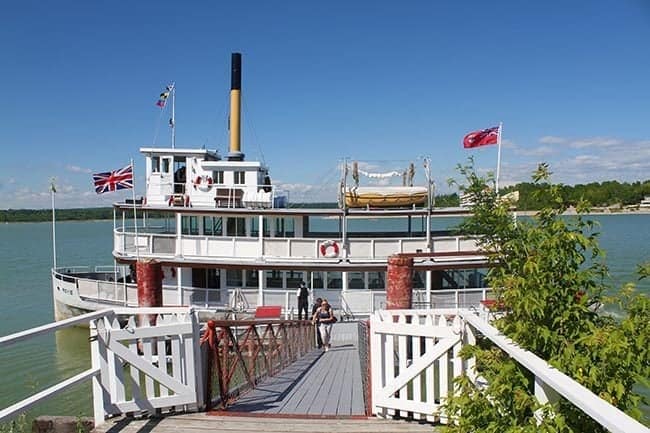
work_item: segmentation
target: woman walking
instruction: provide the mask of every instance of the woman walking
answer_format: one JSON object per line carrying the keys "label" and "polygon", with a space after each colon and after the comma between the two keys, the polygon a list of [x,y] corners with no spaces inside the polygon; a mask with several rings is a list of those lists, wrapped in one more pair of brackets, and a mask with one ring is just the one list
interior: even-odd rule
{"label": "woman walking", "polygon": [[332,326],[335,320],[333,314],[333,310],[326,299],[323,299],[321,305],[317,308],[315,313],[312,318],[313,323],[319,322],[319,329],[322,342],[325,351],[328,351],[331,346],[330,341]]}

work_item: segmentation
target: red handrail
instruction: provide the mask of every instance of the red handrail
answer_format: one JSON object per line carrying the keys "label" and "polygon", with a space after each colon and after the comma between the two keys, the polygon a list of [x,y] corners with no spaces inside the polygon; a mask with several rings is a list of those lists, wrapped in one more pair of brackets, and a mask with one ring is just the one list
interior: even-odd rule
{"label": "red handrail", "polygon": [[276,320],[209,320],[205,332],[200,341],[201,345],[207,344],[207,376],[206,393],[207,411],[215,406],[213,381],[218,380],[219,399],[217,403],[224,408],[233,402],[242,391],[253,388],[265,377],[274,375],[315,347],[313,326],[310,321],[294,320]]}

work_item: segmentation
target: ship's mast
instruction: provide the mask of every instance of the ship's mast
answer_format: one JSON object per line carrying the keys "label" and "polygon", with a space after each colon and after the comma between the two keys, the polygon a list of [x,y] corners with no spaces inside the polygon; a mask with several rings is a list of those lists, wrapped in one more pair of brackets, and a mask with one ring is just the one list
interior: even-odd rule
{"label": "ship's mast", "polygon": [[173,82],[171,86],[172,87],[171,91],[172,103],[171,113],[171,117],[169,122],[171,130],[171,138],[172,148],[175,148],[175,85]]}

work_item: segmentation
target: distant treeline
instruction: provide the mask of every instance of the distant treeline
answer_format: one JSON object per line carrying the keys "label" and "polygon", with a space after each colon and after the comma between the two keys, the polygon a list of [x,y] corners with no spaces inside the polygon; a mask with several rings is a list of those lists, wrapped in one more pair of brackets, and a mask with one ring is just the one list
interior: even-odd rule
{"label": "distant treeline", "polygon": [[[583,200],[593,207],[630,206],[638,205],[643,198],[650,195],[650,179],[642,182],[622,183],[615,181],[597,182],[572,186],[566,185],[559,185],[561,195],[565,203],[574,206]],[[519,200],[516,207],[521,210],[536,210],[548,206],[550,198],[542,193],[543,187],[532,183],[522,183],[506,188],[503,192],[519,191]]]}
{"label": "distant treeline", "polygon": [[[643,198],[650,195],[650,179],[643,182],[623,183],[616,181],[608,181],[601,183],[591,183],[572,186],[564,185],[560,186],[561,195],[567,204],[575,205],[581,200],[587,201],[591,206],[600,207],[619,205],[623,206],[638,205]],[[543,187],[530,183],[522,183],[505,188],[503,192],[519,191],[518,210],[535,210],[545,207],[548,203],[548,198],[541,193]],[[101,220],[112,219],[114,210],[110,207],[96,208],[56,209],[56,221],[93,220]],[[51,209],[9,209],[0,211],[0,222],[35,222],[50,221],[52,217]],[[435,207],[450,207],[459,206],[459,197],[456,193],[436,196],[435,201]],[[299,203],[291,204],[290,207],[297,208],[337,208],[337,203],[320,202],[322,203]],[[148,217],[155,218],[161,216],[162,214],[148,212]]]}

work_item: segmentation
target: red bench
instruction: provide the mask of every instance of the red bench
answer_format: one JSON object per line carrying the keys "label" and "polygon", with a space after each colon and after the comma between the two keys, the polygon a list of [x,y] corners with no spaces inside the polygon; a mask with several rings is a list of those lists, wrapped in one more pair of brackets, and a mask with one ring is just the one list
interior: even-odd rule
{"label": "red bench", "polygon": [[281,319],[282,306],[257,306],[255,313],[255,319]]}

